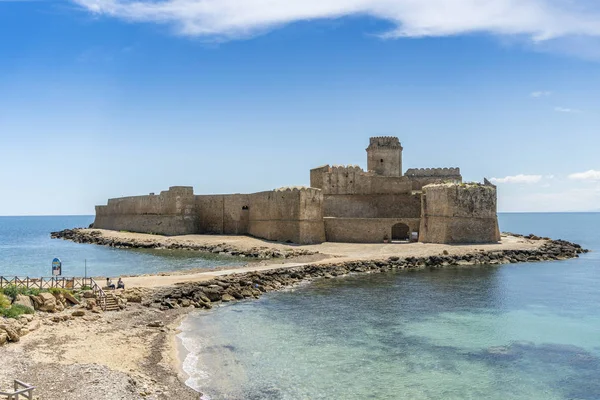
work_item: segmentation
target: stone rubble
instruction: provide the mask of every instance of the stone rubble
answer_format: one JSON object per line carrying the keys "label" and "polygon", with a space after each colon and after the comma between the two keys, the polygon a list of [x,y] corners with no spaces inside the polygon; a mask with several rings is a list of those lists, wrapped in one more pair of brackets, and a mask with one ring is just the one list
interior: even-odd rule
{"label": "stone rubble", "polygon": [[120,248],[168,249],[173,250],[189,250],[222,255],[225,256],[244,257],[254,259],[264,259],[281,258],[286,259],[309,255],[319,254],[318,252],[302,249],[274,249],[264,246],[247,249],[241,249],[226,243],[209,245],[171,243],[162,243],[159,241],[147,241],[132,239],[120,239],[104,237],[100,231],[95,231],[87,232],[80,230],[84,228],[74,228],[55,232],[51,232],[51,238],[67,240],[79,243],[94,244]]}

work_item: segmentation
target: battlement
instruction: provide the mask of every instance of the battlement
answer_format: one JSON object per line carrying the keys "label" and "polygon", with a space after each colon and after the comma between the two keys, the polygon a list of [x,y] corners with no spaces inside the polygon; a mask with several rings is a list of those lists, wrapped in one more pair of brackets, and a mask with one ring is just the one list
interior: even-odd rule
{"label": "battlement", "polygon": [[398,149],[402,150],[402,147],[398,137],[386,136],[380,136],[376,137],[371,137],[370,140],[369,146],[367,150],[375,148],[383,148]]}
{"label": "battlement", "polygon": [[333,165],[333,166],[329,168],[329,173],[343,173],[347,172],[358,173],[365,173],[365,171],[360,167],[356,165]]}
{"label": "battlement", "polygon": [[303,186],[288,186],[286,187],[281,187],[274,190],[276,192],[309,192],[311,193],[320,192],[320,189],[316,188],[309,187]]}
{"label": "battlement", "polygon": [[460,176],[460,168],[455,167],[453,168],[417,168],[409,169],[405,172],[405,176],[412,177],[439,177]]}

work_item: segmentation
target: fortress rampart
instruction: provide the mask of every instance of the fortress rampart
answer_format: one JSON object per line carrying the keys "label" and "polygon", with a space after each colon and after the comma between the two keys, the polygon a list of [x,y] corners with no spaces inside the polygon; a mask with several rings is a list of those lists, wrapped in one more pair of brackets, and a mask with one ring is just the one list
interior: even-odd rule
{"label": "fortress rampart", "polygon": [[419,240],[426,243],[483,243],[496,242],[500,240],[500,234],[497,220],[496,207],[496,187],[491,185],[471,184],[436,184],[423,187],[422,212]]}
{"label": "fortress rampart", "polygon": [[375,242],[405,240],[418,237],[420,241],[442,243],[487,242],[499,240],[496,212],[496,187],[489,185],[463,185],[459,168],[439,168],[409,169],[402,175],[402,146],[397,137],[372,137],[367,148],[367,172],[358,166],[336,166],[324,165],[310,171],[310,187],[290,187],[248,194],[194,195],[192,187],[176,186],[157,195],[126,197],[109,200],[106,206],[97,206],[94,227],[98,228],[170,235],[201,234],[250,235],[270,240],[306,244],[327,241],[358,242]]}
{"label": "fortress rampart", "polygon": [[404,175],[412,181],[413,190],[422,190],[423,186],[434,184],[447,182],[460,183],[462,182],[462,177],[460,173],[460,168],[419,168],[415,169],[408,169]]}

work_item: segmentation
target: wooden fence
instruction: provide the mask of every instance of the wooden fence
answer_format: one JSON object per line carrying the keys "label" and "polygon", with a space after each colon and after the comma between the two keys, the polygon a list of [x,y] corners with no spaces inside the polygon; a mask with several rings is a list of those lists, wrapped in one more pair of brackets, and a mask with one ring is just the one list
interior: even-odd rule
{"label": "wooden fence", "polygon": [[69,277],[27,277],[23,278],[17,277],[8,277],[0,276],[0,290],[9,286],[15,286],[19,288],[46,290],[53,288],[59,288],[68,290],[83,289],[87,289],[92,290],[97,299],[102,310],[106,310],[106,294],[99,284],[97,284],[93,278]]}
{"label": "wooden fence", "polygon": [[14,391],[10,392],[0,392],[0,396],[7,396],[7,400],[20,400],[21,398],[29,400],[33,400],[33,392],[35,387],[25,383],[18,380],[14,380]]}

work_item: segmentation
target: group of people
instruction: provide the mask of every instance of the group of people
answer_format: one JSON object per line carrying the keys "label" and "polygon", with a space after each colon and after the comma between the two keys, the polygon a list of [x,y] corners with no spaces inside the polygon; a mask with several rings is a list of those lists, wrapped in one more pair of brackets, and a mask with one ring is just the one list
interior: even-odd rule
{"label": "group of people", "polygon": [[[107,277],[106,280],[107,282],[106,287],[113,290],[115,289],[115,285],[109,277]],[[124,283],[120,277],[119,278],[117,284],[116,289],[124,289],[125,287]]]}

